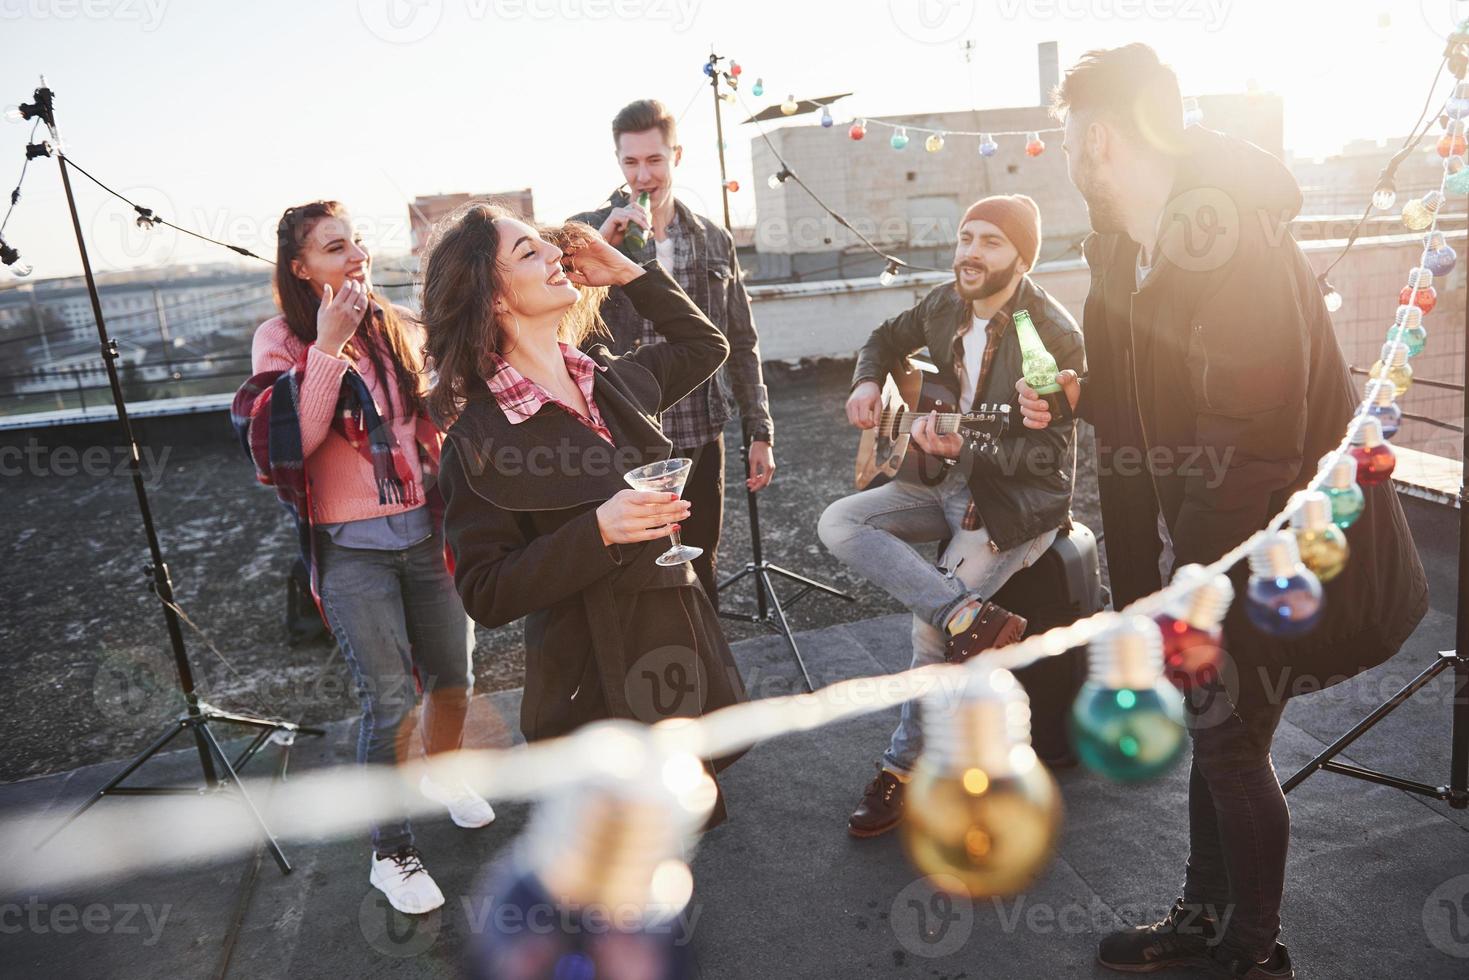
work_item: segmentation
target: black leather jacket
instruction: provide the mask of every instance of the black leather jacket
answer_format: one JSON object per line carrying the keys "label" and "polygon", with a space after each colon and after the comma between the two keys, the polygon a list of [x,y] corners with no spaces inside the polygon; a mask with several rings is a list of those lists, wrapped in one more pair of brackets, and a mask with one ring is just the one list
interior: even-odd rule
{"label": "black leather jacket", "polygon": [[[1007,321],[989,376],[974,401],[1011,405],[1013,421],[1009,434],[986,447],[967,441],[958,461],[995,550],[1009,549],[1051,529],[1069,526],[1076,459],[1075,422],[1039,430],[1025,427],[1021,422],[1015,386],[1022,375],[1020,341],[1008,322],[1013,311],[1028,310],[1039,336],[1060,367],[1086,375],[1083,335],[1071,315],[1026,276],[1009,302],[995,315]],[[919,304],[878,326],[858,353],[853,385],[870,379],[880,385],[888,372],[908,356],[927,347],[943,381],[957,390],[957,376],[952,359],[953,339],[972,314],[970,303],[960,298],[952,282],[935,287]]]}

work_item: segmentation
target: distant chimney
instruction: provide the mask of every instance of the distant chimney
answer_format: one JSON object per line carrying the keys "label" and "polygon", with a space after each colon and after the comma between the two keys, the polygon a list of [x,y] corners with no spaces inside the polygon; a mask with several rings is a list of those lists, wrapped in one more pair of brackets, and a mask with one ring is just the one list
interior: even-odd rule
{"label": "distant chimney", "polygon": [[1039,91],[1039,105],[1049,106],[1052,92],[1059,83],[1059,58],[1057,41],[1039,43],[1038,49]]}

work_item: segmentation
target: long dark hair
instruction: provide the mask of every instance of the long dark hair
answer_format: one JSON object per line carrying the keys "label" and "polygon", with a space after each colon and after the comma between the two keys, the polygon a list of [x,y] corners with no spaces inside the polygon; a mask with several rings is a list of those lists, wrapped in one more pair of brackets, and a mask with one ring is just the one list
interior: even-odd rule
{"label": "long dark hair", "polygon": [[[422,352],[414,349],[401,316],[388,299],[372,291],[369,305],[355,333],[344,348],[344,354],[354,362],[365,353],[380,384],[388,390],[390,377],[396,382],[402,417],[412,417],[423,411]],[[292,261],[300,257],[308,237],[317,223],[324,218],[347,219],[347,210],[338,201],[315,201],[286,209],[278,225],[274,292],[276,303],[294,336],[305,345],[316,341],[316,326],[320,300],[309,283],[292,273]],[[391,396],[387,408],[390,415],[394,415]],[[373,316],[373,303],[381,312]]]}
{"label": "long dark hair", "polygon": [[[422,322],[427,334],[426,351],[435,378],[425,400],[431,419],[446,429],[459,414],[468,395],[481,387],[489,372],[489,353],[505,353],[514,343],[513,330],[507,331],[494,311],[494,301],[505,285],[497,259],[501,239],[495,221],[502,218],[525,220],[508,208],[483,202],[468,202],[440,221],[432,230],[422,258]],[[567,313],[558,327],[561,341],[579,345],[603,326],[597,313],[607,289],[578,287],[582,297]],[[598,233],[588,225],[573,223],[557,227],[541,226],[536,230],[570,257]]]}

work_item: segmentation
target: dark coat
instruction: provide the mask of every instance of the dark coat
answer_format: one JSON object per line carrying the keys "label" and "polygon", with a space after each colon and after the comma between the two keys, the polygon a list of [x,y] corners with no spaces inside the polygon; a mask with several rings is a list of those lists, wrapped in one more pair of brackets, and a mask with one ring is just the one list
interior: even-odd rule
{"label": "dark coat", "polygon": [[[1030,279],[1024,276],[1011,299],[995,316],[1007,322],[985,385],[974,402],[1011,405],[1014,422],[1010,434],[977,453],[967,442],[956,464],[962,469],[994,550],[1005,550],[1069,523],[1075,467],[1074,422],[1043,429],[1028,429],[1020,423],[1015,384],[1022,375],[1022,357],[1018,336],[1007,320],[1016,310],[1028,310],[1040,338],[1061,368],[1086,373],[1083,338],[1072,316]],[[953,363],[953,340],[958,331],[972,316],[972,306],[959,296],[953,282],[934,288],[920,303],[877,327],[857,356],[853,385],[869,380],[879,383],[908,356],[927,346],[942,382],[957,391],[957,372]]]}
{"label": "dark coat", "polygon": [[616,442],[615,448],[559,406],[547,404],[532,418],[512,425],[487,387],[473,396],[447,434],[440,479],[446,503],[445,532],[455,560],[455,582],[469,616],[488,628],[525,618],[526,677],[521,716],[522,733],[530,741],[561,735],[595,719],[626,718],[651,723],[673,716],[696,716],[746,699],[743,684],[710,603],[688,563],[663,568],[654,560],[670,546],[668,537],[630,545],[604,545],[598,527],[595,508],[627,486],[622,474],[640,465],[669,457],[671,446],[654,421],[657,413],[707,379],[728,354],[728,342],[664,272],[654,266],[623,290],[669,342],[645,346],[619,358],[597,344],[586,353],[606,369],[597,371],[592,396]]}
{"label": "dark coat", "polygon": [[[1091,235],[1083,247],[1092,278],[1083,320],[1089,369],[1078,410],[1096,428],[1103,523],[1114,605],[1118,608],[1160,587],[1158,516],[1160,508],[1174,546],[1175,565],[1211,562],[1266,524],[1316,473],[1319,459],[1337,447],[1360,400],[1311,268],[1287,228],[1302,203],[1299,188],[1281,162],[1249,143],[1194,126],[1188,130],[1170,201],[1162,217],[1159,256],[1140,289],[1136,282],[1137,244],[1124,234]],[[1365,489],[1367,511],[1347,532],[1351,555],[1345,572],[1327,584],[1324,620],[1308,636],[1288,641],[1267,635],[1249,623],[1243,609],[1247,561],[1231,571],[1238,598],[1225,621],[1226,648],[1239,675],[1228,681],[1236,707],[1270,703],[1339,682],[1391,657],[1427,611],[1427,580],[1391,483]]]}

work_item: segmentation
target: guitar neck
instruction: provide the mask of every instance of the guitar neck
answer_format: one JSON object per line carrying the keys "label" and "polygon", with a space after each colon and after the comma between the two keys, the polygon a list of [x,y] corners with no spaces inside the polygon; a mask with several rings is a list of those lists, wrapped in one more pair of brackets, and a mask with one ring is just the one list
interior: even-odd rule
{"label": "guitar neck", "polygon": [[[977,406],[971,413],[936,413],[936,430],[938,434],[951,434],[959,431],[964,422],[991,422],[1007,413],[1008,406],[993,406],[986,403]],[[928,417],[929,413],[900,410],[895,412],[883,411],[880,420],[880,426],[900,434],[907,434],[911,432],[912,426],[917,419]],[[896,425],[889,429],[895,419]]]}

